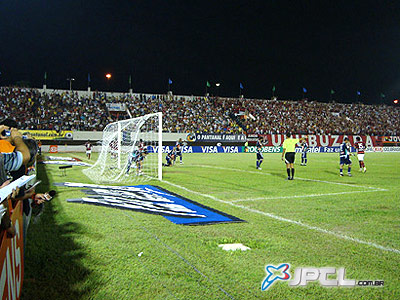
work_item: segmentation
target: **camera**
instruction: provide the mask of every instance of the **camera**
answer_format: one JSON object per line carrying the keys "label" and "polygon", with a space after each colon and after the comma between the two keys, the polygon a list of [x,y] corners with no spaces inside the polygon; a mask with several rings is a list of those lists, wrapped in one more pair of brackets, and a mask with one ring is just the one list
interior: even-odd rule
{"label": "camera", "polygon": [[7,137],[11,135],[11,131],[9,130],[3,130],[1,133],[2,136],[7,136]]}
{"label": "camera", "polygon": [[[56,191],[54,190],[49,191],[48,193],[44,193],[44,197],[46,201],[47,202],[51,201],[54,196],[56,195]],[[31,207],[37,207],[38,205],[39,204],[35,201],[33,201],[31,205]],[[43,203],[39,205],[41,206],[39,207],[43,207]]]}

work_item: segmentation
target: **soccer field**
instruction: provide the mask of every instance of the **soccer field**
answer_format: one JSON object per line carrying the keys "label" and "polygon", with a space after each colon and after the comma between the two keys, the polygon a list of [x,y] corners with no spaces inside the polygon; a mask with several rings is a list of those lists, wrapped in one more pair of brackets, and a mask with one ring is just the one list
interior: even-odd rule
{"label": "soccer field", "polygon": [[[148,182],[187,198],[242,219],[247,222],[194,226],[177,225],[160,216],[131,211],[81,204],[67,203],[66,199],[82,197],[82,193],[79,188],[53,187],[52,183],[65,181],[87,183],[91,182],[81,171],[84,167],[72,167],[64,178],[56,165],[39,165],[40,190],[56,189],[59,193],[54,200],[46,205],[43,216],[31,222],[25,254],[25,277],[23,285],[23,299],[282,299],[400,299],[400,277],[397,272],[400,265],[400,153],[366,153],[367,173],[359,173],[357,159],[353,157],[353,177],[339,177],[339,154],[309,154],[307,167],[300,166],[300,156],[297,155],[295,180],[287,181],[284,163],[280,159],[281,154],[265,154],[261,170],[255,170],[255,154],[242,153],[238,154],[184,154],[184,164],[163,169],[164,182],[154,181]],[[309,283],[304,287],[290,287],[287,282],[277,280],[267,291],[261,291],[261,284],[266,276],[265,266],[289,263],[292,277],[296,268],[342,267],[346,269],[346,279],[365,280],[384,280],[384,287],[322,287],[318,281]],[[241,243],[252,249],[247,251],[224,251],[217,245],[225,243]],[[77,157],[87,162],[84,153],[56,154]]]}

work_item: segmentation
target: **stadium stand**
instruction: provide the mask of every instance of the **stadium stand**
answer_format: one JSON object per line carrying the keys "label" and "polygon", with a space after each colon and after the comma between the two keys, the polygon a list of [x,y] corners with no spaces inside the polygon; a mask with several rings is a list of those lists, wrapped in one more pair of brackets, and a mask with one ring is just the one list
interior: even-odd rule
{"label": "stadium stand", "polygon": [[355,104],[329,103],[325,103],[304,100],[298,101],[256,100],[245,99],[245,100],[232,99],[226,107],[228,109],[237,116],[240,116],[247,133],[261,134],[284,133],[290,130],[297,133],[308,134],[349,134],[372,135],[400,135],[400,108],[386,105],[367,105],[359,103]]}
{"label": "stadium stand", "polygon": [[[185,97],[181,96],[122,94],[118,96],[108,96],[104,93],[94,92],[91,97],[79,96],[77,92],[53,92],[40,94],[39,90],[4,87],[0,89],[0,118],[11,117],[11,112],[22,129],[39,129],[101,131],[109,122],[135,117],[163,110],[164,132],[183,132],[236,133],[261,134],[284,133],[289,130],[303,134],[350,134],[375,135],[400,135],[400,108],[386,105],[367,105],[360,103],[347,104],[337,103],[326,103],[304,100],[296,101],[198,97]],[[124,103],[130,112],[113,112],[108,110],[107,104]]]}

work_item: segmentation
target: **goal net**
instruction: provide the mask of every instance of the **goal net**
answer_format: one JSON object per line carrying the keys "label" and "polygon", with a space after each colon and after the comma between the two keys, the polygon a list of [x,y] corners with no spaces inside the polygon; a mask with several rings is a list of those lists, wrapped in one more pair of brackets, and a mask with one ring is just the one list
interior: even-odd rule
{"label": "goal net", "polygon": [[108,124],[103,131],[102,146],[97,162],[91,167],[83,170],[84,174],[96,183],[134,183],[157,179],[162,180],[162,113],[160,112]]}

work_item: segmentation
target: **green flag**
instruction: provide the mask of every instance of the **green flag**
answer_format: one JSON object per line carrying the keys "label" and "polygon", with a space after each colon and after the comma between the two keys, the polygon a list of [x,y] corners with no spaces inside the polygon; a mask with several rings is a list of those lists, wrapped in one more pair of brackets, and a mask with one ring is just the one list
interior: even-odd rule
{"label": "green flag", "polygon": [[211,87],[210,83],[207,81],[206,85],[207,87]]}
{"label": "green flag", "polygon": [[130,86],[132,82],[132,76],[130,74],[129,79],[128,81],[129,83]]}
{"label": "green flag", "polygon": [[47,72],[45,72],[44,75],[44,80],[47,80]]}
{"label": "green flag", "polygon": [[332,96],[334,93],[335,95],[335,92],[332,88],[330,92]]}
{"label": "green flag", "polygon": [[381,98],[385,98],[386,96],[386,95],[382,93],[380,94]]}
{"label": "green flag", "polygon": [[272,88],[272,90],[274,93],[276,89],[275,84]]}

